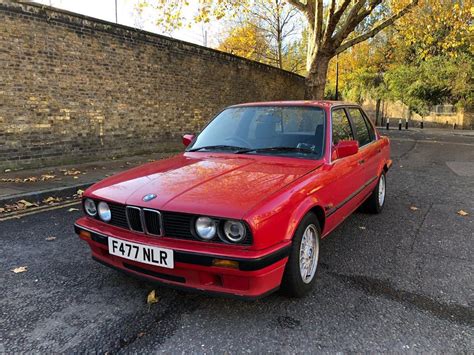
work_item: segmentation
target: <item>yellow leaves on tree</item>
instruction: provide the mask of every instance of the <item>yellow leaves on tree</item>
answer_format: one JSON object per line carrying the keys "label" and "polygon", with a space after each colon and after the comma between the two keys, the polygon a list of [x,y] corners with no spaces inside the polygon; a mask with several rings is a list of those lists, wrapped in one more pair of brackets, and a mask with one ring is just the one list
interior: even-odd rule
{"label": "yellow leaves on tree", "polygon": [[[472,53],[474,50],[473,30],[474,32],[473,20],[474,0],[420,0],[418,6],[413,9],[412,12],[399,20],[396,26],[398,32],[407,44],[411,45],[416,44],[418,57],[425,58],[432,55],[448,54],[455,57],[460,50],[468,50]],[[403,5],[401,1],[393,1],[393,7],[396,8]]]}
{"label": "yellow leaves on tree", "polygon": [[268,57],[270,49],[263,35],[260,33],[255,25],[249,23],[240,27],[235,27],[230,30],[226,38],[220,44],[216,49],[223,51],[239,56],[264,63],[268,63],[267,57]]}

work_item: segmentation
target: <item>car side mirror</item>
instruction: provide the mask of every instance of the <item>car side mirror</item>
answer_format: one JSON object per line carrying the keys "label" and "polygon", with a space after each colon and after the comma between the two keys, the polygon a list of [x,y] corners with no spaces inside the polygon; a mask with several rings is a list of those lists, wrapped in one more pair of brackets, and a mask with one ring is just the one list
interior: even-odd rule
{"label": "car side mirror", "polygon": [[357,153],[359,148],[359,144],[358,141],[354,140],[349,140],[347,141],[340,141],[333,149],[333,157],[332,155],[333,160],[342,158],[353,155]]}
{"label": "car side mirror", "polygon": [[186,148],[190,143],[194,140],[195,136],[196,135],[190,134],[184,134],[182,138],[182,142]]}

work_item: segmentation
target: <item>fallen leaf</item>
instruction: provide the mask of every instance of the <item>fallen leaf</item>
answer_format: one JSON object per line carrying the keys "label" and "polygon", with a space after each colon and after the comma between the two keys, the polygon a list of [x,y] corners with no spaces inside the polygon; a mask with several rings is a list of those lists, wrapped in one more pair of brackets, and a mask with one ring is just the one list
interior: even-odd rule
{"label": "fallen leaf", "polygon": [[158,302],[158,297],[156,295],[155,290],[153,290],[148,294],[147,299],[147,304],[153,304]]}
{"label": "fallen leaf", "polygon": [[13,271],[15,273],[19,273],[26,272],[27,270],[27,266],[21,266],[16,268],[15,268],[10,271]]}
{"label": "fallen leaf", "polygon": [[61,200],[61,198],[57,197],[53,197],[51,196],[47,198],[42,201],[45,204],[52,204],[58,202],[62,201]]}
{"label": "fallen leaf", "polygon": [[139,332],[141,333],[138,333],[137,337],[140,338],[144,336],[146,334],[143,332]]}
{"label": "fallen leaf", "polygon": [[364,226],[359,226],[359,229],[364,230],[366,230],[366,227]]}
{"label": "fallen leaf", "polygon": [[17,203],[17,205],[22,205],[18,207],[22,208],[21,207],[25,208],[34,207],[32,206],[37,206],[37,204],[29,202],[30,201],[23,200],[19,200]]}
{"label": "fallen leaf", "polygon": [[50,236],[44,239],[47,241],[51,241],[56,239],[56,237],[52,236]]}
{"label": "fallen leaf", "polygon": [[73,176],[73,179],[78,179],[78,176]]}
{"label": "fallen leaf", "polygon": [[79,210],[78,208],[71,208],[67,210],[69,211],[68,212],[80,211]]}
{"label": "fallen leaf", "polygon": [[458,215],[463,216],[467,216],[470,214],[468,213],[467,212],[463,210],[459,210],[457,213]]}
{"label": "fallen leaf", "polygon": [[64,171],[64,175],[67,176],[72,176],[81,174],[81,171],[74,169],[70,169],[72,170],[68,170]]}
{"label": "fallen leaf", "polygon": [[41,181],[45,181],[53,179],[57,176],[53,175],[43,174],[45,175],[41,175],[40,179]]}
{"label": "fallen leaf", "polygon": [[414,206],[410,206],[410,209],[414,211],[418,210],[420,208],[418,208]]}

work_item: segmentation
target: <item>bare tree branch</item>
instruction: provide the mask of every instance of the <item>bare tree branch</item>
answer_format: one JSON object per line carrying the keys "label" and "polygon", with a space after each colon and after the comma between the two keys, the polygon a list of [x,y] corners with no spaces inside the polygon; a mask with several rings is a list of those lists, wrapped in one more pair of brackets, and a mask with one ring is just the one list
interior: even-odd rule
{"label": "bare tree branch", "polygon": [[333,33],[343,14],[351,2],[351,0],[344,0],[344,1],[340,6],[329,19],[326,30],[324,42],[327,43],[330,38],[332,37]]}
{"label": "bare tree branch", "polygon": [[374,37],[378,33],[387,27],[391,25],[399,18],[403,16],[411,10],[415,6],[418,4],[418,0],[412,0],[412,2],[406,6],[401,10],[397,13],[385,20],[383,22],[376,26],[371,30],[365,33],[345,42],[336,49],[336,55],[355,45],[368,39]]}
{"label": "bare tree branch", "polygon": [[367,1],[363,0],[356,3],[351,10],[345,22],[339,31],[335,34],[334,39],[334,44],[337,48],[345,40],[366,17],[370,15],[375,8],[383,1],[381,0],[371,0],[369,4],[365,9],[361,10]]}
{"label": "bare tree branch", "polygon": [[323,0],[317,0],[315,11],[316,11],[315,18],[315,39],[318,44],[320,43],[322,39],[323,25],[323,13],[324,9]]}
{"label": "bare tree branch", "polygon": [[293,6],[303,13],[305,13],[307,10],[307,6],[309,6],[304,4],[299,0],[286,0],[287,3]]}

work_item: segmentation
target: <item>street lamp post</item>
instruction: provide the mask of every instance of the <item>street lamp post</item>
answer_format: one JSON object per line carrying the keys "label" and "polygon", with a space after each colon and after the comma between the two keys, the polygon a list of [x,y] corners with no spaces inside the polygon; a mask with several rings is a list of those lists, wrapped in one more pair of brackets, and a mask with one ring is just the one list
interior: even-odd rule
{"label": "street lamp post", "polygon": [[338,53],[336,56],[336,76],[335,93],[335,99],[337,102],[338,98],[338,82],[339,68],[338,57]]}

